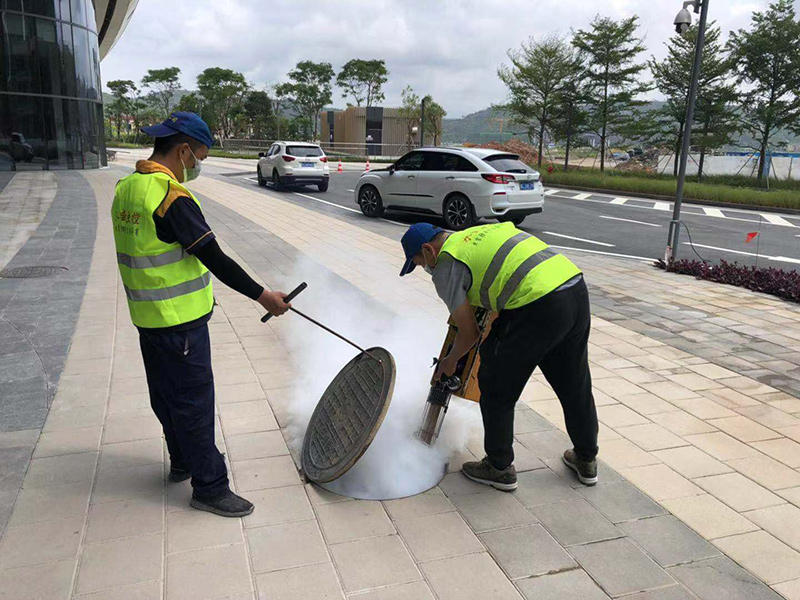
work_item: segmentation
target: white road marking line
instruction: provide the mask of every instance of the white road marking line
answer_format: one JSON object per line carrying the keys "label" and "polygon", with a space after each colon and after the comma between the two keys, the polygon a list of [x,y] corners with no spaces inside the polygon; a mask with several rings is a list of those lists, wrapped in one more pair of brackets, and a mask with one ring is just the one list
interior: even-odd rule
{"label": "white road marking line", "polygon": [[544,191],[545,195],[555,195],[558,191],[559,190],[551,189],[547,189]]}
{"label": "white road marking line", "polygon": [[627,203],[628,199],[626,198],[614,198],[610,203],[610,204],[619,205],[623,205]]}
{"label": "white road marking line", "polygon": [[[796,264],[800,264],[800,259],[778,256],[780,257],[771,256],[763,254],[759,255],[755,253],[741,251],[700,244],[694,244],[694,246],[707,249],[711,249],[724,252],[768,259],[772,261],[793,263]],[[693,245],[689,242],[683,242],[684,245]]]}
{"label": "white road marking line", "polygon": [[592,194],[585,193],[581,193],[577,195],[572,199],[581,200],[585,200],[590,198]]}
{"label": "white road marking line", "polygon": [[600,218],[618,221],[626,222],[643,225],[654,227],[661,227],[661,225],[657,224],[628,219],[622,218],[603,215],[600,215]]}
{"label": "white road marking line", "polygon": [[[363,213],[359,210],[347,207],[331,202],[315,197],[296,192],[293,192],[293,194],[299,196],[335,207],[362,215]],[[402,223],[383,218],[378,220],[397,225],[403,227],[408,227],[409,225],[405,223]]]}
{"label": "white road marking line", "polygon": [[352,189],[349,189],[346,191],[350,192],[354,192],[356,190]]}
{"label": "white road marking line", "polygon": [[701,207],[705,215],[708,216],[720,218],[726,218],[725,214],[719,209],[713,208]]}
{"label": "white road marking line", "polygon": [[609,256],[631,259],[648,262],[652,262],[657,259],[623,254],[589,249],[568,247],[556,245],[550,245],[551,248],[562,250],[576,251]]}
{"label": "white road marking line", "polygon": [[598,245],[606,247],[615,247],[615,245],[603,242],[600,242],[586,239],[563,234],[556,233],[547,231],[544,231],[543,234],[550,235],[556,237]]}
{"label": "white road marking line", "polygon": [[788,221],[782,217],[775,214],[766,213],[761,215],[765,220],[774,225],[793,227],[797,226]]}
{"label": "white road marking line", "polygon": [[655,202],[653,208],[656,210],[666,211],[670,211],[671,209],[671,205],[670,203],[662,202]]}

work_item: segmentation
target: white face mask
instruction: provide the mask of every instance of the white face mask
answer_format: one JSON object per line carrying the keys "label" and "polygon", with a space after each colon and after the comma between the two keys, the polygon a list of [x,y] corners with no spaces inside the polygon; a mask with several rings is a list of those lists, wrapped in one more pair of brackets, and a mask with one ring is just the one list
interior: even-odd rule
{"label": "white face mask", "polygon": [[194,180],[199,177],[201,170],[201,161],[197,159],[197,158],[193,151],[189,148],[190,152],[195,160],[195,166],[190,169],[186,167],[185,163],[184,163],[182,157],[181,160],[184,171],[183,184]]}
{"label": "white face mask", "polygon": [[423,270],[427,273],[432,276],[433,274],[433,268],[426,264],[423,266]]}

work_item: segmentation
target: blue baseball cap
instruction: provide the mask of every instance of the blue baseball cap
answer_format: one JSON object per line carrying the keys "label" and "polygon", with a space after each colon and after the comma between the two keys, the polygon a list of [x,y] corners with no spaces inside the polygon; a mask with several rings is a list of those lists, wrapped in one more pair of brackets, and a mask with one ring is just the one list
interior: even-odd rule
{"label": "blue baseball cap", "polygon": [[140,130],[145,134],[155,138],[161,138],[170,136],[178,133],[182,133],[196,140],[209,148],[213,147],[214,139],[208,126],[197,114],[190,112],[173,112],[162,124],[144,127]]}
{"label": "blue baseball cap", "polygon": [[438,234],[443,232],[444,230],[427,223],[420,223],[412,225],[404,235],[401,241],[406,257],[406,261],[400,273],[401,277],[408,274],[413,271],[416,266],[412,259],[421,252],[423,244],[431,242]]}

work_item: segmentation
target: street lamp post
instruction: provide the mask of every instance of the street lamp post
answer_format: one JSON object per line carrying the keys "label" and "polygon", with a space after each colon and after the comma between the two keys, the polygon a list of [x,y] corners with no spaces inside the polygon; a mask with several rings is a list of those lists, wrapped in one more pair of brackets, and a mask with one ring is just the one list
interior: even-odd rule
{"label": "street lamp post", "polygon": [[700,77],[708,16],[709,0],[689,0],[684,2],[684,7],[675,20],[676,29],[679,34],[685,34],[689,29],[691,22],[691,15],[688,10],[688,6],[693,6],[695,13],[700,12],[700,19],[691,84],[688,98],[686,119],[683,136],[676,198],[672,220],[669,229],[668,241],[665,256],[665,262],[669,263],[677,257],[679,239],[680,217],[685,185],[688,157],[691,147],[691,136]]}

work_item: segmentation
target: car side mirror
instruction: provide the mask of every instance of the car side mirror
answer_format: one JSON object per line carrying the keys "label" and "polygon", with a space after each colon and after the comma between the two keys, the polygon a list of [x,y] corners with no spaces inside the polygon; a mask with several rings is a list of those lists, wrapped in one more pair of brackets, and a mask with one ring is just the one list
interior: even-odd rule
{"label": "car side mirror", "polygon": [[393,175],[396,170],[396,166],[393,164],[391,164],[388,168],[389,173]]}
{"label": "car side mirror", "polygon": [[259,158],[262,158],[266,156],[267,155],[263,152],[259,152],[258,155]]}

